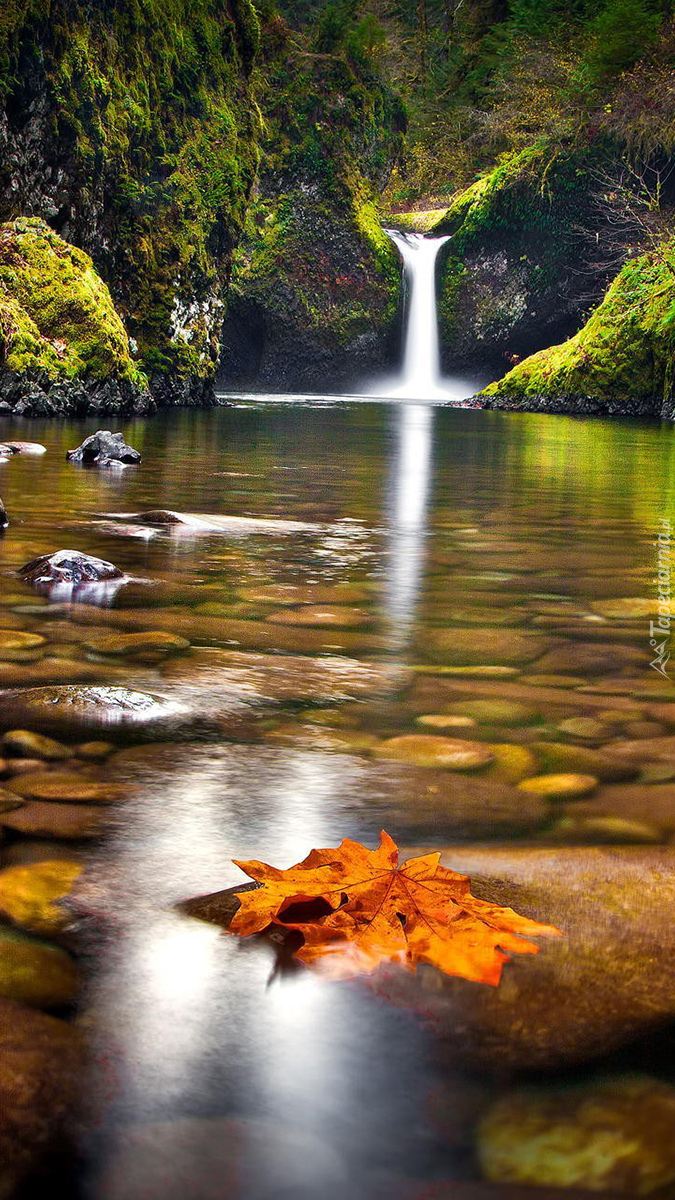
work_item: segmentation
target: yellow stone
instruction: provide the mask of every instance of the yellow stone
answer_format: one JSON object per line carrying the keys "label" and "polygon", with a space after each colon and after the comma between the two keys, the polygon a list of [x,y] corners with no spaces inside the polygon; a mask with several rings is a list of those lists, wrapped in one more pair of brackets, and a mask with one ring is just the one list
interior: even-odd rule
{"label": "yellow stone", "polygon": [[573,773],[561,773],[557,774],[541,775],[525,779],[518,784],[519,788],[529,793],[534,793],[552,800],[572,800],[582,798],[590,794],[596,789],[598,782],[596,776]]}
{"label": "yellow stone", "polygon": [[[675,615],[675,601],[661,603],[656,595],[644,598],[638,597],[598,600],[591,605],[592,610],[596,613],[607,618],[622,619],[653,617]],[[660,613],[660,609],[666,610]]]}
{"label": "yellow stone", "polygon": [[396,736],[380,743],[372,751],[378,757],[405,762],[422,767],[434,767],[455,770],[472,770],[487,765],[494,757],[491,748],[480,743],[438,736],[418,734]]}
{"label": "yellow stone", "polygon": [[57,903],[71,892],[74,884],[82,869],[79,863],[66,860],[50,860],[31,864],[9,867],[0,872],[0,913],[17,925],[31,932],[48,936],[58,933],[66,927],[70,919],[68,913]]}
{"label": "yellow stone", "polygon": [[493,1183],[609,1191],[632,1196],[647,1195],[675,1181],[675,1089],[659,1080],[645,1076],[621,1076],[579,1086],[551,1090],[512,1092],[505,1095],[485,1114],[477,1129],[478,1158],[484,1177]]}
{"label": "yellow stone", "polygon": [[475,728],[477,723],[472,717],[452,714],[424,714],[416,717],[416,723],[425,727],[437,729],[468,728]]}
{"label": "yellow stone", "polygon": [[494,756],[494,762],[490,765],[485,773],[485,778],[496,781],[515,784],[536,774],[540,768],[537,758],[528,747],[510,743],[490,744],[490,749]]}

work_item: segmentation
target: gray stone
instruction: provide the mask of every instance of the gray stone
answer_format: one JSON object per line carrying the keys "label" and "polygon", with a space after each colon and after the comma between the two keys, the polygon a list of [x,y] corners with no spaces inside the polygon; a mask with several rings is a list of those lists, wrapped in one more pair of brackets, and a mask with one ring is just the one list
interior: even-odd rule
{"label": "gray stone", "polygon": [[141,454],[125,443],[122,433],[113,433],[107,430],[100,430],[86,438],[77,449],[67,452],[66,457],[69,461],[98,466],[108,466],[112,463],[131,464],[141,464]]}

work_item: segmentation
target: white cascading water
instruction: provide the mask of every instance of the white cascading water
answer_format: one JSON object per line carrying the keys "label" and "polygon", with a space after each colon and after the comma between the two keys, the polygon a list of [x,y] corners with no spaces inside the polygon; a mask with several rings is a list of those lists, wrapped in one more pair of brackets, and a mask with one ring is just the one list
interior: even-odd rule
{"label": "white cascading water", "polygon": [[464,379],[448,379],[441,376],[440,363],[435,273],[437,256],[440,249],[450,238],[446,237],[433,238],[419,233],[403,233],[393,229],[384,230],[396,245],[402,257],[407,289],[404,317],[405,324],[403,358],[400,375],[395,378],[381,381],[374,390],[374,394],[402,399],[458,402],[474,394],[480,386]]}

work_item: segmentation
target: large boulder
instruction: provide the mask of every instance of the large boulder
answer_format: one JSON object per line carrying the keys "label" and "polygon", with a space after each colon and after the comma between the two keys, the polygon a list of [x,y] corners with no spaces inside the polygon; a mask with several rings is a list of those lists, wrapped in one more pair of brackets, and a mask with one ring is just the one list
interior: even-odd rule
{"label": "large boulder", "polygon": [[377,985],[392,998],[421,1007],[448,1038],[452,1054],[483,1068],[527,1070],[565,1068],[597,1058],[622,1045],[664,1027],[675,1019],[675,926],[671,917],[675,900],[675,847],[535,848],[455,847],[442,852],[441,863],[471,877],[473,894],[559,928],[564,937],[543,943],[537,956],[519,956],[506,965],[501,985],[495,989],[458,980],[425,966],[416,977],[397,972],[384,973]]}
{"label": "large boulder", "polygon": [[99,430],[84,440],[75,450],[67,451],[66,457],[69,461],[102,467],[106,467],[114,463],[128,465],[141,463],[141,454],[126,443],[121,433],[113,433],[108,430]]}
{"label": "large boulder", "polygon": [[26,564],[18,573],[25,581],[37,586],[47,584],[64,583],[98,582],[122,578],[123,573],[111,563],[76,551],[62,550],[50,555],[40,556]]}

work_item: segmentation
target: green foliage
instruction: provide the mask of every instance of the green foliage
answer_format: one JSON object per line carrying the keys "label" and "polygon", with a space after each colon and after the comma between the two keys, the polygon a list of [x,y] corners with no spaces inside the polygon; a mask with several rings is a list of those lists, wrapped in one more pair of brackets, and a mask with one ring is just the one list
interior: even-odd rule
{"label": "green foliage", "polygon": [[587,27],[589,47],[584,56],[581,66],[581,78],[592,85],[599,84],[629,68],[657,41],[664,14],[657,10],[651,0],[607,0],[604,6],[590,22]]}
{"label": "green foliage", "polygon": [[39,219],[23,218],[0,226],[0,336],[3,366],[15,372],[41,372],[53,379],[89,378],[100,379],[112,376],[128,380],[140,388],[146,385],[145,378],[132,361],[126,332],[108,291],[86,254],[63,241]]}

